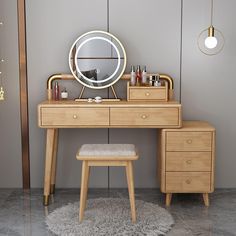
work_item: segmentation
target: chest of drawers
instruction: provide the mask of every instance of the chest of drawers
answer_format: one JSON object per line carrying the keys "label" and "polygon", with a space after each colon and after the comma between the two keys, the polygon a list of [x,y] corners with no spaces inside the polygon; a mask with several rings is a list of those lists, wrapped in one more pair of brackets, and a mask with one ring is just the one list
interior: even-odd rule
{"label": "chest of drawers", "polygon": [[215,128],[206,122],[198,121],[183,121],[183,127],[179,129],[162,129],[160,135],[160,154],[161,156],[160,161],[161,187],[161,191],[166,194],[166,205],[170,205],[171,201],[172,193],[202,193],[205,205],[209,206],[209,199],[208,194],[214,191],[214,174],[215,152]]}

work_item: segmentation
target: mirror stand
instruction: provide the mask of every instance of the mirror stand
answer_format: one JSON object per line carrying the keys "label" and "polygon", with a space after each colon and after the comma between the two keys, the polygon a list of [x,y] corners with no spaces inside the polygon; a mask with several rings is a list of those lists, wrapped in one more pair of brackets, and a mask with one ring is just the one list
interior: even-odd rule
{"label": "mirror stand", "polygon": [[[118,98],[114,87],[112,84],[111,87],[110,85],[113,94],[115,98],[113,98],[101,99],[104,101],[118,101],[122,100]],[[87,99],[83,99],[82,97],[85,89],[85,86],[83,86],[81,90],[78,98],[74,100],[77,101],[87,101]]]}

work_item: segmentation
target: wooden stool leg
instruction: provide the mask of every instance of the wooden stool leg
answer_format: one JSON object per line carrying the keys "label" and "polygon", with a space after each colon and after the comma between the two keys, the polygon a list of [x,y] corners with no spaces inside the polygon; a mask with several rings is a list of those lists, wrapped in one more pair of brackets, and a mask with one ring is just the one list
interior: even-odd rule
{"label": "wooden stool leg", "polygon": [[172,193],[167,193],[166,196],[166,206],[170,206],[172,197]]}
{"label": "wooden stool leg", "polygon": [[52,166],[51,177],[51,181],[50,194],[54,194],[55,192],[55,187],[56,177],[56,173],[57,157],[58,141],[58,129],[55,129],[55,135],[53,147],[53,155]]}
{"label": "wooden stool leg", "polygon": [[203,198],[205,206],[209,206],[209,194],[207,193],[203,193]]}
{"label": "wooden stool leg", "polygon": [[83,219],[84,212],[86,201],[87,190],[88,174],[88,161],[83,161],[82,166],[82,175],[81,182],[80,199],[80,203],[79,218],[80,223]]}
{"label": "wooden stool leg", "polygon": [[136,215],[135,204],[134,187],[133,172],[133,168],[132,163],[131,161],[127,161],[126,171],[127,179],[129,194],[130,204],[131,208],[131,212],[132,222],[135,223],[136,221]]}
{"label": "wooden stool leg", "polygon": [[85,190],[84,206],[84,210],[86,207],[87,198],[88,190],[89,180],[90,172],[90,168],[88,165],[87,169],[88,168],[86,173],[86,177]]}

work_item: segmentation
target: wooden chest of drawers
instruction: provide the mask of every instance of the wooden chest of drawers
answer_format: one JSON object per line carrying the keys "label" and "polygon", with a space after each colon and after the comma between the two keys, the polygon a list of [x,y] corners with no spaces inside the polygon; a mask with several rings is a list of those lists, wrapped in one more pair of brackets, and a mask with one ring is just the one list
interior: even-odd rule
{"label": "wooden chest of drawers", "polygon": [[166,205],[170,205],[172,193],[203,193],[205,205],[209,205],[208,193],[214,192],[214,172],[215,150],[215,128],[206,122],[198,121],[183,121],[183,127],[179,129],[162,129],[160,135],[160,151],[161,156],[160,160],[161,188],[162,192],[166,193]]}

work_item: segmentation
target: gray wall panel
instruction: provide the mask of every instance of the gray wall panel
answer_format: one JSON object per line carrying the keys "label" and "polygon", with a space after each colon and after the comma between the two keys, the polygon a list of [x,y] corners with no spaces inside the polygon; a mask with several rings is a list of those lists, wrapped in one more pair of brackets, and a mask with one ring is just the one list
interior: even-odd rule
{"label": "gray wall panel", "polygon": [[[118,1],[110,0],[110,32],[115,34],[123,43],[127,53],[127,67],[126,71],[129,72],[131,65],[147,65],[147,70],[151,72],[158,72],[170,74],[174,78],[175,90],[175,98],[179,99],[179,82],[180,54],[180,41],[181,9],[180,1],[167,0],[152,0],[148,1],[142,0],[138,1],[134,0],[126,1],[124,0]],[[110,136],[110,143],[124,142],[133,143],[139,148],[140,158],[135,165],[135,185],[138,187],[158,187],[156,170],[157,166],[156,162],[157,158],[157,131],[153,129],[132,129],[124,130],[112,129]],[[121,187],[126,186],[124,179],[123,172],[116,168],[111,168],[110,177],[111,175],[111,187]],[[124,94],[126,90],[124,83],[120,83],[118,90],[118,94]]]}
{"label": "gray wall panel", "polygon": [[21,135],[20,131],[19,86],[19,75],[18,52],[18,42],[17,15],[16,0],[7,1],[0,0],[0,19],[3,23],[0,27],[0,59],[4,58],[6,62],[0,64],[0,71],[2,71],[2,76],[3,86],[5,90],[5,101],[0,101],[0,162],[1,160],[0,169],[0,188],[15,187],[22,187],[22,175],[21,152]]}
{"label": "gray wall panel", "polygon": [[236,72],[236,55],[235,46],[236,30],[234,25],[235,19],[235,14],[236,2],[233,0],[222,1],[218,0],[214,1],[214,14],[213,23],[215,27],[220,29],[224,34],[226,41],[225,46],[222,52],[215,56],[207,56],[201,53],[198,49],[196,39],[200,31],[209,26],[210,6],[205,0],[197,1],[191,0],[189,1],[184,1],[183,54],[183,68],[182,91],[182,100],[184,115],[184,119],[197,119],[206,120],[213,124],[216,128],[216,187],[236,187],[235,176],[235,171],[236,161],[235,157],[236,149],[235,143],[236,137],[236,128],[235,124],[236,116],[235,103],[236,95],[235,91],[236,83],[234,76]]}
{"label": "gray wall panel", "polygon": [[[106,0],[88,0],[84,1],[72,0],[68,1],[62,0],[46,1],[48,0],[36,1],[27,0],[27,34],[29,93],[30,138],[31,170],[31,179],[32,187],[41,187],[43,183],[45,147],[45,130],[37,128],[37,104],[46,99],[46,80],[51,74],[58,73],[69,73],[68,56],[71,45],[78,36],[87,31],[97,29],[106,30],[107,22],[107,17]],[[90,129],[81,130],[65,129],[60,132],[58,159],[58,170],[57,187],[74,187],[80,185],[80,173],[81,167],[79,161],[75,161],[75,155],[79,146],[83,143],[88,143],[107,142],[107,129]],[[107,168],[100,170],[94,170],[92,176],[96,173],[96,178],[91,178],[91,186],[107,187]],[[70,93],[70,97],[74,97],[78,96],[81,87],[77,81],[62,83],[66,86]],[[94,96],[95,92],[91,92],[91,90],[86,90],[86,96]],[[106,90],[102,91],[103,96],[107,94]]]}

